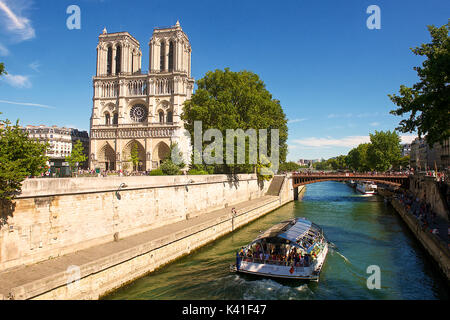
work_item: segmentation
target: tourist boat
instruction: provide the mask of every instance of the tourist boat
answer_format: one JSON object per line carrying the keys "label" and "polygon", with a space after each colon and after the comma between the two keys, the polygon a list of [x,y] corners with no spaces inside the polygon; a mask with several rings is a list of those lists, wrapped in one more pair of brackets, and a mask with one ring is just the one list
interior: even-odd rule
{"label": "tourist boat", "polygon": [[328,244],[320,227],[305,218],[295,218],[276,224],[264,232],[260,235],[248,245],[236,253],[236,264],[230,266],[232,272],[236,272],[275,278],[299,279],[317,281],[328,251]]}
{"label": "tourist boat", "polygon": [[356,186],[356,190],[365,195],[372,195],[377,193],[377,185],[372,182],[368,181],[361,181],[363,182],[358,182]]}
{"label": "tourist boat", "polygon": [[347,180],[346,183],[349,187],[355,188],[356,184],[357,183],[353,180]]}

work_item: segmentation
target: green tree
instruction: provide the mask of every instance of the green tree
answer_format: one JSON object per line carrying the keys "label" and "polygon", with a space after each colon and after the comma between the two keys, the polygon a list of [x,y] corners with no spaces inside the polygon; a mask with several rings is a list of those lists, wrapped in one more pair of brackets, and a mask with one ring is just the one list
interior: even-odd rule
{"label": "green tree", "polygon": [[48,144],[43,144],[37,141],[29,139],[28,133],[20,128],[17,121],[15,125],[11,125],[10,120],[0,120],[0,200],[3,202],[12,200],[21,190],[22,183],[26,177],[39,175],[46,170],[46,161],[48,160],[45,154]]}
{"label": "green tree", "polygon": [[300,165],[295,162],[291,161],[290,162],[286,162],[280,163],[279,167],[279,171],[282,172],[290,172],[297,171],[300,169]]}
{"label": "green tree", "polygon": [[139,160],[140,162],[139,155],[138,147],[137,143],[134,143],[131,149],[130,156],[129,162],[130,160],[133,166],[133,171],[136,171],[138,168]]}
{"label": "green tree", "polygon": [[371,142],[367,150],[367,157],[370,168],[377,171],[385,171],[389,169],[396,163],[397,163],[401,156],[401,146],[400,144],[401,140],[398,134],[394,130],[393,132],[389,131],[384,132],[382,131],[375,131],[375,134],[370,134],[370,140]]}
{"label": "green tree", "polygon": [[74,144],[70,155],[65,157],[65,159],[69,164],[72,172],[74,169],[78,170],[79,165],[80,165],[87,160],[87,156],[84,153],[84,148],[82,144],[81,140],[76,140],[78,141]]}
{"label": "green tree", "polygon": [[358,145],[358,147],[351,149],[346,158],[347,166],[351,169],[356,171],[363,172],[371,170],[368,160],[367,151],[370,145],[370,143],[366,143]]}
{"label": "green tree", "polygon": [[330,158],[329,160],[318,162],[313,163],[313,167],[314,169],[323,171],[327,170],[331,170],[332,169],[330,161],[329,162]]}
{"label": "green tree", "polygon": [[4,74],[7,74],[7,72],[6,72],[4,67],[4,63],[0,63],[0,76]]}
{"label": "green tree", "polygon": [[432,40],[431,43],[423,44],[419,47],[411,49],[414,54],[426,57],[421,67],[414,67],[420,79],[421,80],[410,88],[404,85],[400,86],[399,95],[389,95],[390,99],[400,108],[391,111],[391,114],[401,116],[404,114],[410,114],[408,119],[401,120],[397,129],[403,132],[413,132],[417,130],[419,137],[425,136],[428,144],[432,147],[437,142],[441,142],[450,137],[450,89],[449,85],[450,79],[450,40],[449,36],[450,22],[439,28],[432,25],[428,27]]}
{"label": "green tree", "polygon": [[410,157],[411,156],[407,155],[406,156],[399,158],[399,160],[392,165],[397,169],[403,169],[407,168],[410,164]]}
{"label": "green tree", "polygon": [[[184,122],[185,127],[191,135],[191,141],[194,141],[194,121],[201,121],[203,132],[209,129],[217,129],[222,133],[224,145],[226,141],[226,130],[231,129],[235,130],[240,129],[244,130],[253,129],[257,131],[261,129],[266,129],[269,136],[267,140],[267,151],[270,158],[271,129],[279,129],[279,161],[284,163],[287,153],[287,139],[288,135],[287,120],[279,101],[273,98],[262,80],[254,73],[248,71],[232,72],[227,67],[224,71],[218,70],[207,72],[205,76],[197,81],[198,88],[190,100],[185,101],[181,118]],[[235,164],[227,164],[226,148],[223,148],[224,154],[224,165],[214,165],[214,172],[222,173],[255,172],[255,164],[250,163],[247,151],[245,157],[245,164],[241,165]],[[203,142],[203,150],[210,142]],[[250,141],[246,139],[246,146]],[[234,157],[236,157],[236,147],[235,152]],[[259,148],[259,142],[256,147]]]}

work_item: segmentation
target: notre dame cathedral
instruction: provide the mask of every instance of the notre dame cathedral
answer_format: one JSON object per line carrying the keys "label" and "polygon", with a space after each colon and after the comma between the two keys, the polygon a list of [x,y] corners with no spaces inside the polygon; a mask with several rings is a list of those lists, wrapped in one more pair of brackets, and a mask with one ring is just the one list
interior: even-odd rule
{"label": "notre dame cathedral", "polygon": [[96,75],[93,79],[94,94],[90,128],[90,169],[99,168],[105,170],[132,170],[131,153],[133,146],[137,145],[139,162],[137,170],[142,171],[156,169],[170,153],[169,148],[171,144],[176,142],[183,153],[185,163],[189,163],[190,145],[189,137],[184,134],[183,124],[180,118],[184,101],[191,98],[195,81],[191,76],[191,46],[178,21],[174,27],[155,28],[149,43],[149,72],[141,71],[141,61],[142,55],[139,42],[127,32],[107,33],[106,27],[100,35],[97,50],[97,66]]}

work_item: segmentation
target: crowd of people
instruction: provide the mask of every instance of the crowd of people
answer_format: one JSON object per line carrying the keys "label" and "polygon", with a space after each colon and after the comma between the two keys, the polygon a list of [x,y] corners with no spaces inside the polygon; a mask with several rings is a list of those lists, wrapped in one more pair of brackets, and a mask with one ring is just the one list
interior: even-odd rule
{"label": "crowd of people", "polygon": [[439,236],[439,231],[437,227],[436,220],[436,212],[431,208],[431,204],[414,196],[411,192],[404,192],[396,194],[396,197],[403,205],[407,212],[413,215],[418,219],[421,226],[432,233]]}
{"label": "crowd of people", "polygon": [[240,259],[244,261],[259,263],[271,264],[287,266],[302,267],[309,267],[313,259],[315,259],[315,253],[313,256],[304,253],[299,249],[295,247],[281,246],[273,246],[273,248],[267,247],[265,251],[258,243],[252,248],[247,249],[242,247],[238,254]]}
{"label": "crowd of people", "polygon": [[[86,169],[79,169],[73,172],[72,176],[77,177],[96,177],[119,176],[148,176],[150,173],[150,171],[135,171],[113,170],[101,170],[98,172],[93,169],[88,170]],[[31,176],[28,178],[57,178],[61,177],[61,174],[57,172],[51,172],[51,169],[41,173],[40,176]]]}
{"label": "crowd of people", "polygon": [[[396,171],[380,172],[374,171],[362,172],[340,171],[319,171],[311,170],[307,169],[309,170],[295,171],[289,173],[295,174],[308,175],[314,176],[319,175],[331,175],[352,176],[359,175],[382,176],[398,176],[409,175],[413,173],[414,172],[409,170],[405,171]],[[282,172],[285,174],[288,172]]]}

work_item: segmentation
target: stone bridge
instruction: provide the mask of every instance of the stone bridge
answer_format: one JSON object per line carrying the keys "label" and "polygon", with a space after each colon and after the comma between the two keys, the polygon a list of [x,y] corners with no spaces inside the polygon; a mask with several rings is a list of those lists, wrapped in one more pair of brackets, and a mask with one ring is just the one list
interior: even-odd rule
{"label": "stone bridge", "polygon": [[375,174],[353,173],[341,173],[332,172],[328,173],[292,173],[292,179],[293,187],[295,188],[299,186],[318,182],[329,181],[344,181],[348,180],[361,181],[372,181],[375,183],[381,183],[404,188],[407,189],[409,188],[409,175],[389,174]]}

